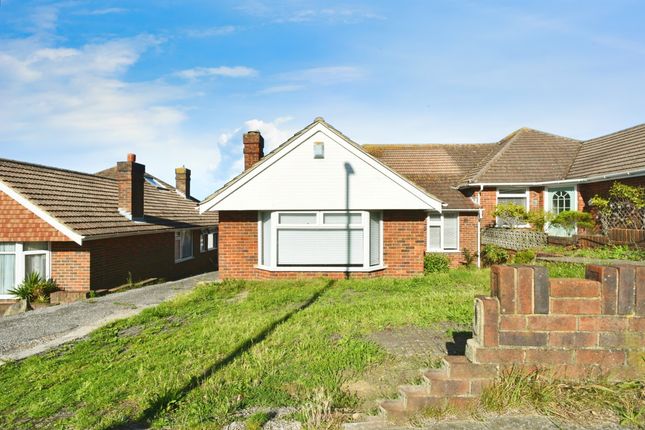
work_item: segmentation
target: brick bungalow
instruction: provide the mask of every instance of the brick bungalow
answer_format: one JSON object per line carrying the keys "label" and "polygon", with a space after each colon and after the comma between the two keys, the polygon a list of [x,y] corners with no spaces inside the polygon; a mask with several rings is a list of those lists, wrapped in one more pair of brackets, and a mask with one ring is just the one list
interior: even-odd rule
{"label": "brick bungalow", "polygon": [[107,289],[125,284],[129,277],[136,281],[152,278],[174,279],[217,269],[217,212],[199,214],[197,200],[190,196],[190,170],[183,167],[176,169],[176,186],[172,186],[147,173],[144,165],[137,163],[134,154],[128,154],[128,160],[95,175],[10,160],[0,158],[0,302],[10,302],[15,298],[7,292],[20,283],[29,272],[37,272],[44,277],[55,279],[64,292],[62,299],[82,296],[91,290]]}
{"label": "brick bungalow", "polygon": [[[265,278],[307,276],[410,276],[422,273],[425,252],[444,252],[456,266],[462,261],[464,248],[474,252],[480,248],[480,231],[497,223],[492,213],[497,203],[514,202],[527,208],[556,212],[586,208],[587,201],[596,193],[606,193],[613,181],[645,185],[645,124],[595,139],[581,141],[526,128],[518,130],[498,142],[483,144],[440,144],[358,145],[319,117],[265,157],[263,139],[258,131],[244,134],[245,171],[203,201],[200,212],[220,211],[220,275],[225,278]],[[550,226],[547,231],[553,235],[566,234]]]}

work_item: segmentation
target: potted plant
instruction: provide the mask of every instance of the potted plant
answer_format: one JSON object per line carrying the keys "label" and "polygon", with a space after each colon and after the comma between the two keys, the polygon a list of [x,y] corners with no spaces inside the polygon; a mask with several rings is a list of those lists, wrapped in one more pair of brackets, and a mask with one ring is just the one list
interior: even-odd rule
{"label": "potted plant", "polygon": [[41,277],[39,273],[33,272],[28,274],[20,285],[16,288],[8,291],[9,293],[27,302],[28,306],[33,309],[48,306],[51,293],[59,290],[56,281],[50,278],[46,280]]}

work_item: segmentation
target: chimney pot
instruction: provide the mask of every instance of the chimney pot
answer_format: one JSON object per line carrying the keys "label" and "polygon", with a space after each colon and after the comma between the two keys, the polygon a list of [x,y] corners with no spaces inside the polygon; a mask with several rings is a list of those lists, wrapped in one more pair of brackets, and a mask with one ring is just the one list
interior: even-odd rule
{"label": "chimney pot", "polygon": [[243,135],[244,153],[244,170],[251,168],[255,164],[264,156],[264,139],[259,131],[249,131]]}
{"label": "chimney pot", "polygon": [[132,153],[129,153],[127,156],[127,161],[130,162],[136,162],[136,154]]}
{"label": "chimney pot", "polygon": [[191,174],[191,170],[184,167],[179,167],[175,169],[176,178],[176,189],[180,192],[185,195],[186,198],[190,198],[190,190]]}

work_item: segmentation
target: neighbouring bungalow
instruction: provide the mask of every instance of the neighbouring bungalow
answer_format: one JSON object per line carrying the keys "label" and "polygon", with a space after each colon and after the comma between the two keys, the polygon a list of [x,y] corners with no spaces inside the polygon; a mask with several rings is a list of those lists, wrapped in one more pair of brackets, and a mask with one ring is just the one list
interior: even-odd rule
{"label": "neighbouring bungalow", "polygon": [[[482,229],[496,225],[492,212],[498,203],[515,202],[529,210],[539,208],[553,212],[585,209],[589,199],[596,193],[605,193],[616,179],[631,185],[645,185],[645,124],[596,139],[581,141],[525,128],[520,129],[498,142],[485,144],[442,144],[358,145],[319,117],[313,122],[264,157],[264,140],[258,131],[244,134],[245,171],[200,203],[201,214],[219,210],[220,274],[222,278],[264,278],[310,276],[413,276],[423,273],[423,259],[426,252],[444,252],[456,266],[462,262],[464,248],[474,252],[480,249]],[[567,233],[549,226],[549,234],[560,235]]]}
{"label": "neighbouring bungalow", "polygon": [[16,300],[9,292],[22,282],[27,274],[35,272],[46,278],[53,278],[63,291],[58,299],[69,300],[82,297],[92,290],[108,289],[126,284],[130,280],[138,281],[154,278],[171,280],[217,269],[217,213],[199,214],[197,200],[190,196],[190,170],[182,167],[176,169],[176,185],[172,186],[147,173],[144,165],[137,163],[135,154],[129,154],[127,160],[96,174],[89,174],[0,158],[0,304]]}

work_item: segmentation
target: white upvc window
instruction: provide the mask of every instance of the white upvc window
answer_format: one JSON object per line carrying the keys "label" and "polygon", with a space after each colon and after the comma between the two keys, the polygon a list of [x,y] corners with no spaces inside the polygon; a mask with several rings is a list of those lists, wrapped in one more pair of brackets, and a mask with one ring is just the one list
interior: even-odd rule
{"label": "white upvc window", "polygon": [[352,211],[279,211],[275,212],[260,212],[258,223],[258,267],[269,270],[324,271],[362,271],[377,270],[383,267],[382,220],[382,212]]}
{"label": "white upvc window", "polygon": [[452,252],[459,251],[459,214],[454,212],[443,212],[442,214],[436,213],[430,213],[427,218],[427,251],[436,252]]}
{"label": "white upvc window", "polygon": [[48,242],[28,242],[22,243],[4,242],[0,242],[0,299],[13,299],[15,297],[9,293],[9,290],[16,288],[25,278],[30,273],[37,273],[44,279],[50,278],[51,268],[50,247]]}
{"label": "white upvc window", "polygon": [[[496,192],[496,204],[514,203],[525,208],[528,213],[530,208],[529,203],[529,188],[498,188]],[[496,222],[497,226],[508,226],[497,217]],[[518,227],[529,227],[529,224],[519,225]]]}
{"label": "white upvc window", "polygon": [[175,262],[177,263],[188,260],[193,258],[193,234],[192,230],[183,230],[175,232]]}
{"label": "white upvc window", "polygon": [[217,226],[209,229],[202,229],[200,236],[200,250],[202,253],[214,250],[216,250],[218,246],[218,233]]}

